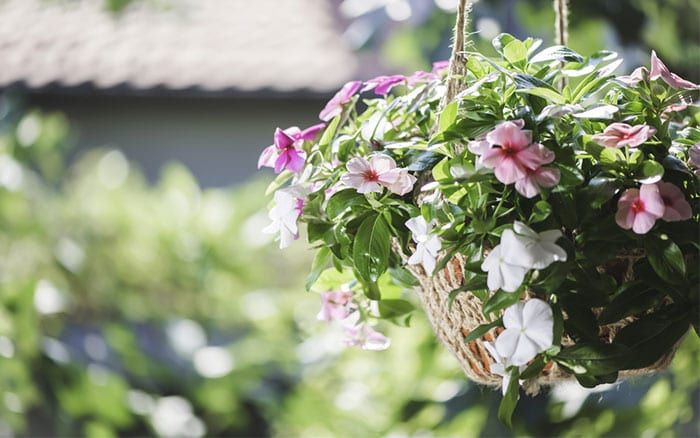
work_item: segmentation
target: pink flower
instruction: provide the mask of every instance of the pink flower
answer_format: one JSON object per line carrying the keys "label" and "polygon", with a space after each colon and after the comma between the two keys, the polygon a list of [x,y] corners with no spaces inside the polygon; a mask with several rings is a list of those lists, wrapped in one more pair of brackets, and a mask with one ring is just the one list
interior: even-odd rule
{"label": "pink flower", "polygon": [[648,70],[644,67],[639,67],[633,71],[630,75],[617,77],[617,81],[618,80],[624,83],[629,86],[634,86],[644,79],[648,74]]}
{"label": "pink flower", "polygon": [[365,87],[360,91],[364,92],[373,89],[377,95],[385,95],[395,86],[401,83],[406,81],[406,77],[402,75],[392,75],[390,76],[379,76],[369,80],[365,82]]}
{"label": "pink flower", "polygon": [[417,180],[417,178],[409,173],[407,169],[403,168],[398,169],[398,173],[396,181],[392,184],[388,185],[387,187],[391,192],[402,196],[411,191],[414,185]]}
{"label": "pink flower", "polygon": [[541,192],[541,188],[551,188],[560,182],[560,171],[555,168],[541,167],[536,170],[527,170],[527,175],[515,182],[515,188],[520,194],[527,198],[532,198]]}
{"label": "pink flower", "polygon": [[494,169],[496,178],[504,184],[511,184],[527,176],[528,170],[536,170],[542,165],[553,161],[555,155],[543,146],[539,144],[533,144],[531,140],[531,133],[521,129],[520,123],[506,121],[497,126],[494,130],[487,134],[486,139],[492,147],[481,155],[481,161],[484,167]]}
{"label": "pink flower", "polygon": [[264,149],[259,158],[258,163],[258,168],[265,166],[274,168],[276,173],[279,173],[286,168],[296,172],[300,171],[305,161],[306,154],[300,147],[302,141],[314,139],[320,130],[324,128],[326,124],[316,124],[302,131],[297,127],[291,127],[284,130],[277,128],[274,135],[274,140],[273,144]]}
{"label": "pink flower", "polygon": [[362,82],[358,81],[352,81],[346,83],[329,101],[320,113],[319,115],[319,119],[327,122],[329,121],[342,112],[344,104],[348,103],[353,95],[360,89]]}
{"label": "pink flower", "polygon": [[662,181],[657,183],[659,189],[659,193],[663,201],[665,208],[662,219],[666,221],[683,221],[691,218],[692,214],[692,210],[683,193],[678,187],[671,183]]}
{"label": "pink flower", "polygon": [[432,64],[433,68],[432,67],[432,72],[438,75],[442,74],[443,72],[449,68],[449,65],[450,61],[448,60],[443,60],[441,61],[437,61]]}
{"label": "pink flower", "polygon": [[656,133],[656,129],[645,124],[632,126],[625,123],[616,122],[607,126],[603,132],[592,136],[592,140],[601,145],[607,147],[611,147],[620,148],[624,146],[636,147],[644,143]]}
{"label": "pink flower", "polygon": [[410,76],[406,78],[408,86],[411,87],[415,86],[418,83],[422,83],[432,81],[437,79],[439,77],[435,73],[423,71],[416,71]]}
{"label": "pink flower", "polygon": [[375,330],[366,322],[360,320],[360,312],[358,311],[352,313],[342,321],[346,337],[343,341],[346,346],[358,346],[365,350],[384,350],[388,348],[390,344],[390,339]]}
{"label": "pink flower", "polygon": [[346,166],[349,172],[341,177],[341,182],[346,185],[357,189],[359,193],[381,192],[383,186],[387,187],[393,192],[402,195],[411,190],[416,180],[416,178],[409,174],[406,169],[398,169],[394,160],[390,156],[380,154],[372,157],[369,161],[361,157],[357,157],[350,160]]}
{"label": "pink flower", "polygon": [[618,202],[618,210],[615,217],[616,222],[622,229],[631,229],[638,234],[645,234],[652,228],[656,220],[664,215],[665,205],[663,200],[659,192],[659,187],[655,184],[642,184],[640,189],[632,188],[625,191],[620,198]]}
{"label": "pink flower", "polygon": [[674,73],[670,72],[666,65],[657,57],[656,52],[652,50],[651,55],[651,70],[649,75],[650,81],[660,77],[666,84],[675,89],[694,89],[698,88],[698,85],[681,78]]}
{"label": "pink flower", "polygon": [[317,319],[329,322],[334,320],[341,321],[347,317],[352,306],[352,301],[353,293],[350,291],[330,291],[321,293],[321,300],[322,304],[321,309],[317,316]]}

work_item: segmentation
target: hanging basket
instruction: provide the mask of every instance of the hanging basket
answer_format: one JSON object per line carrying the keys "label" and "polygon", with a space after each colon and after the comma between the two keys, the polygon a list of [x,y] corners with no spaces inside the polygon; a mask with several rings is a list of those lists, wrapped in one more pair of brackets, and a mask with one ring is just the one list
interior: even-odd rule
{"label": "hanging basket", "polygon": [[[463,288],[465,279],[465,256],[456,253],[441,271],[428,275],[420,265],[407,265],[412,274],[418,279],[420,285],[416,291],[437,337],[457,359],[468,378],[481,385],[501,387],[503,377],[492,373],[491,369],[495,362],[494,357],[485,346],[484,342],[494,343],[499,329],[492,329],[474,340],[465,343],[465,338],[475,329],[490,322],[483,312],[484,302],[468,290],[451,299],[452,292]],[[466,86],[461,78],[465,70],[465,42],[471,5],[467,0],[461,0],[458,7],[452,51],[446,83],[446,92],[441,104],[441,109],[453,101]],[[528,393],[535,394],[543,387],[567,380],[575,380],[575,374],[550,361],[538,376],[527,381],[524,386]],[[637,254],[621,254],[603,266],[598,267],[598,271],[614,276],[622,283],[634,282],[634,263],[645,256],[637,250]],[[620,378],[652,374],[668,367],[681,343],[682,337],[651,365],[632,370],[625,370],[618,374]],[[568,0],[554,0],[556,40],[561,46],[565,46],[568,36]],[[600,342],[610,344],[618,332],[636,320],[634,315],[617,322],[598,326]],[[393,247],[405,263],[409,257],[395,241]],[[575,345],[575,341],[565,334],[561,345],[568,346]],[[419,176],[424,182],[432,179],[430,173]],[[523,293],[528,298],[535,295],[527,291]],[[654,309],[648,309],[645,314],[653,313]],[[593,308],[592,312],[599,313],[599,309]]]}
{"label": "hanging basket", "polygon": [[[455,355],[469,379],[486,386],[502,386],[505,397],[498,417],[508,424],[521,385],[529,394],[555,382],[573,378],[587,388],[633,375],[650,374],[666,367],[692,324],[697,329],[700,268],[697,234],[700,227],[700,128],[687,103],[699,97],[700,87],[675,75],[652,52],[650,69],[640,67],[627,77],[613,75],[620,63],[611,52],[585,57],[566,47],[566,1],[555,0],[557,45],[543,50],[533,38],[522,41],[503,33],[492,42],[500,57],[493,59],[464,49],[470,3],[460,0],[449,67],[439,62],[433,70],[347,82],[319,113],[322,123],[306,128],[276,129],[274,143],[262,152],[258,166],[272,167],[279,174],[268,190],[275,193],[267,232],[278,234],[281,249],[299,237],[299,223],[306,223],[308,239],[317,250],[306,288],[321,293],[322,308],[318,318],[342,326],[345,344],[372,350],[386,349],[391,342],[380,332],[382,320],[406,326],[414,304],[397,290],[413,285],[439,339]],[[362,111],[355,106],[364,94]]]}

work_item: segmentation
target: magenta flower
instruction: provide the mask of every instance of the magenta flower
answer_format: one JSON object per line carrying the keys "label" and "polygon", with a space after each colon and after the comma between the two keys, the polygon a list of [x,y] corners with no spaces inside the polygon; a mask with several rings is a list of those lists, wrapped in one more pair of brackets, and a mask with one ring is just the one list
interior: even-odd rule
{"label": "magenta flower", "polygon": [[284,130],[277,128],[274,135],[274,140],[273,144],[264,149],[259,158],[258,163],[258,168],[265,166],[274,168],[276,173],[279,173],[286,168],[296,172],[300,171],[305,161],[306,153],[300,148],[302,141],[314,139],[320,130],[324,128],[326,124],[316,124],[302,131],[297,127],[291,127]]}
{"label": "magenta flower", "polygon": [[395,86],[407,80],[406,76],[400,75],[393,75],[389,76],[379,76],[369,80],[365,82],[365,87],[361,90],[362,92],[374,89],[375,94],[384,96]]}
{"label": "magenta flower", "polygon": [[360,89],[362,82],[358,81],[352,81],[346,83],[329,101],[320,113],[319,116],[320,120],[327,122],[334,118],[336,116],[342,113],[343,105],[349,102],[354,94]]}
{"label": "magenta flower", "polygon": [[560,180],[560,171],[555,168],[541,167],[536,170],[527,170],[527,175],[515,182],[515,189],[522,195],[527,198],[532,198],[541,192],[541,189],[554,187]]}
{"label": "magenta flower", "polygon": [[543,146],[539,144],[533,144],[531,140],[531,133],[521,129],[520,124],[512,121],[506,121],[497,126],[494,130],[487,134],[486,139],[492,147],[481,155],[481,162],[484,167],[494,169],[496,177],[499,181],[505,184],[511,184],[527,176],[529,170],[536,170],[544,164],[550,163],[554,158],[554,154]]}
{"label": "magenta flower", "polygon": [[349,314],[349,310],[353,308],[351,300],[354,294],[350,291],[330,291],[321,293],[321,300],[322,304],[321,309],[317,316],[317,319],[329,322],[335,320],[340,321],[346,318]]}
{"label": "magenta flower", "polygon": [[625,191],[620,198],[618,202],[618,209],[615,218],[617,224],[624,229],[631,229],[638,234],[645,234],[652,228],[656,220],[664,216],[665,204],[659,192],[659,187],[655,184],[642,184],[640,189],[632,188]]}
{"label": "magenta flower", "polygon": [[346,166],[349,172],[341,177],[341,182],[346,185],[357,189],[358,193],[382,192],[382,186],[388,187],[392,192],[402,195],[411,190],[416,180],[416,178],[408,173],[406,169],[397,168],[394,160],[390,156],[380,154],[372,157],[369,161],[361,157],[357,157],[350,160]]}
{"label": "magenta flower", "polygon": [[652,50],[651,55],[651,70],[649,75],[650,81],[660,77],[666,84],[675,89],[697,89],[698,85],[681,78],[674,73],[670,72],[666,65],[657,57],[656,52]]}
{"label": "magenta flower", "polygon": [[659,189],[659,193],[663,201],[665,208],[662,219],[666,221],[683,221],[691,218],[692,214],[692,210],[683,193],[678,187],[671,183],[662,181],[657,183]]}
{"label": "magenta flower", "polygon": [[644,143],[656,133],[656,129],[650,126],[644,124],[640,125],[631,126],[625,123],[616,122],[607,126],[603,132],[592,136],[592,140],[601,145],[607,147],[611,147],[620,148],[624,146],[636,147]]}

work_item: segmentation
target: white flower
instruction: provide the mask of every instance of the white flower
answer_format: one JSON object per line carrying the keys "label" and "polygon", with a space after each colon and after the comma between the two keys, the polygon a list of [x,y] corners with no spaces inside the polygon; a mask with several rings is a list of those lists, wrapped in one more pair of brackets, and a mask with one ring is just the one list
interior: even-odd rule
{"label": "white flower", "polygon": [[507,363],[516,366],[524,365],[540,353],[552,346],[553,338],[553,314],[550,306],[542,300],[533,298],[526,302],[521,301],[507,308],[502,316],[505,329],[498,337],[495,342],[495,349],[500,356],[507,359]]}
{"label": "white flower", "polygon": [[435,233],[431,233],[432,229],[432,224],[428,224],[422,216],[418,216],[408,220],[405,224],[412,233],[412,237],[416,245],[415,251],[408,261],[408,264],[422,264],[423,267],[427,274],[432,274],[436,265],[437,254],[441,247],[441,243],[438,237]]}
{"label": "white flower", "polygon": [[521,285],[528,270],[528,268],[506,262],[503,249],[503,245],[497,245],[489,254],[482,264],[481,269],[488,273],[487,284],[489,290],[495,290],[502,289],[507,292],[515,292]]}
{"label": "white flower", "polygon": [[[502,387],[501,387],[503,396],[505,396],[510,382],[511,376],[509,371],[506,370],[513,365],[509,363],[508,358],[501,356],[496,349],[493,342],[484,342],[484,345],[496,362],[490,365],[490,371],[491,373],[502,377]],[[521,372],[527,367],[523,365],[519,367],[519,372]]]}
{"label": "white flower", "polygon": [[284,190],[276,190],[274,197],[274,207],[269,211],[268,216],[273,222],[262,230],[264,233],[274,234],[279,233],[280,239],[280,249],[288,247],[292,241],[298,238],[298,229],[297,220],[300,214],[300,201],[291,194]]}
{"label": "white flower", "polygon": [[505,230],[502,235],[501,240],[502,251],[505,262],[510,264],[524,267],[530,269],[544,269],[554,262],[559,261],[566,261],[567,257],[566,251],[554,243],[563,235],[560,230],[548,230],[541,233],[537,233],[522,222],[515,221],[513,230]]}

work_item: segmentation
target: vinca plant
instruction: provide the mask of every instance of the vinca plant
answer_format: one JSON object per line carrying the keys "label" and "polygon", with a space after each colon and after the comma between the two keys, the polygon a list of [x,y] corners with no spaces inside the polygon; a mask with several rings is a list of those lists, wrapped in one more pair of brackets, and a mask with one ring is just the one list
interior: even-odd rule
{"label": "vinca plant", "polygon": [[[488,352],[487,371],[500,380],[504,396],[498,416],[508,425],[522,385],[529,392],[538,391],[534,382],[556,369],[558,378],[574,378],[585,387],[614,382],[620,377],[665,367],[691,326],[698,332],[699,307],[698,244],[700,142],[698,86],[675,75],[652,51],[650,67],[640,67],[624,77],[615,74],[622,61],[607,50],[586,57],[562,45],[540,49],[540,41],[501,34],[493,40],[498,59],[467,51],[458,71],[438,62],[431,71],[349,82],[322,108],[319,124],[303,130],[295,127],[275,130],[274,143],[262,152],[258,166],[272,167],[278,175],[267,192],[274,194],[267,231],[278,235],[281,249],[300,236],[300,223],[306,223],[306,234],[316,253],[306,287],[322,294],[319,318],[339,327],[340,342],[370,350],[388,349],[391,341],[382,334],[382,323],[408,325],[415,306],[407,296],[411,288],[445,271],[460,257],[459,274],[462,286],[445,292],[446,312],[460,311],[450,305],[463,293],[476,297],[484,323],[459,335],[466,344],[479,340]],[[445,96],[448,80],[458,81],[458,94]]]}

